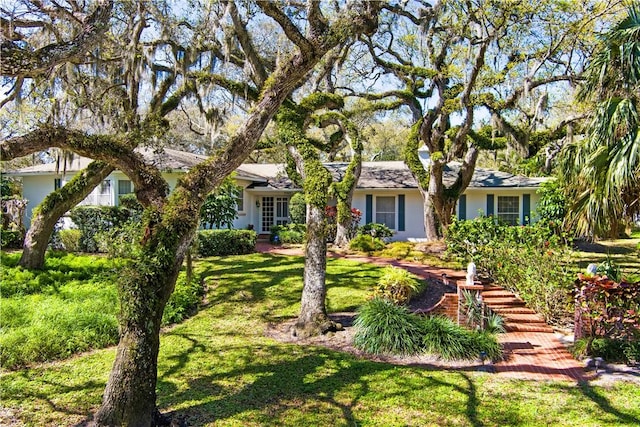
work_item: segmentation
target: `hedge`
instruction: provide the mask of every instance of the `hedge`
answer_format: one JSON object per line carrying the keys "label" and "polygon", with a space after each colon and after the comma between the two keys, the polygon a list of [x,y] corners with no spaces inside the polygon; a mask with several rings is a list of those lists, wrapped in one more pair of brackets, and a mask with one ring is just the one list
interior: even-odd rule
{"label": "hedge", "polygon": [[205,257],[211,256],[234,255],[246,254],[254,252],[257,238],[257,233],[252,230],[242,230],[229,229],[225,230],[199,230],[197,240],[197,251],[200,256]]}

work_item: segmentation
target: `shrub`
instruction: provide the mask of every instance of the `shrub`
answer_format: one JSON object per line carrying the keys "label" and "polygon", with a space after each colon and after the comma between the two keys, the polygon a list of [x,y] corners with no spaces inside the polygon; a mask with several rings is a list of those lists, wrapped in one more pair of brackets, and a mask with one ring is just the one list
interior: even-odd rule
{"label": "shrub", "polygon": [[304,194],[299,192],[294,194],[291,198],[289,202],[289,215],[292,223],[297,224],[306,224],[306,203],[305,199]]}
{"label": "shrub", "polygon": [[470,360],[477,359],[482,352],[489,360],[497,360],[501,358],[502,350],[494,335],[487,332],[475,331],[468,330],[459,326],[449,319],[441,316],[425,317],[422,324],[423,336],[423,348],[428,353],[436,355],[446,360]]}
{"label": "shrub", "polygon": [[397,305],[388,300],[380,298],[374,298],[363,305],[360,309],[354,324],[356,331],[354,338],[354,343],[357,348],[372,354],[384,354],[411,355],[419,353],[422,349],[421,344],[422,338],[421,319],[408,311],[406,307]]}
{"label": "shrub", "polygon": [[82,233],[80,241],[80,250],[86,252],[97,252],[99,249],[98,244],[95,240],[96,233],[103,232],[107,232],[115,228],[119,228],[128,222],[141,223],[141,212],[137,209],[133,209],[125,207],[103,206],[80,206],[71,210],[70,217],[74,223]]}
{"label": "shrub", "polygon": [[257,233],[252,230],[238,230],[233,229],[229,230],[199,230],[197,240],[197,251],[200,256],[205,257],[212,256],[235,255],[245,254],[254,252],[257,237]]}
{"label": "shrub", "polygon": [[274,243],[278,243],[299,244],[304,242],[306,231],[306,224],[300,224],[292,223],[285,225],[272,226],[270,230],[271,234],[270,237],[270,241]]}
{"label": "shrub", "polygon": [[378,238],[382,239],[389,238],[393,236],[393,231],[383,224],[375,223],[368,223],[363,226],[358,228],[358,234],[369,235]]}
{"label": "shrub", "polygon": [[200,210],[200,222],[203,224],[208,224],[209,228],[215,227],[219,229],[223,227],[231,228],[234,220],[238,217],[238,199],[243,190],[242,187],[238,186],[232,176],[227,176],[217,188],[206,197],[205,201]]}
{"label": "shrub", "polygon": [[191,282],[187,282],[186,275],[181,274],[177,280],[175,289],[165,307],[162,320],[162,324],[168,324],[179,323],[196,312],[201,301],[205,291],[203,282],[194,278]]}
{"label": "shrub", "polygon": [[640,341],[627,341],[618,339],[604,338],[581,338],[574,343],[570,349],[575,358],[581,359],[585,357],[602,357],[606,362],[613,363],[623,363],[632,364],[640,362]]}
{"label": "shrub", "polygon": [[384,269],[382,277],[379,280],[374,290],[373,295],[375,297],[387,299],[395,304],[400,305],[406,304],[410,300],[411,296],[420,292],[423,286],[423,284],[407,271],[393,266],[389,266]]}
{"label": "shrub", "polygon": [[23,240],[23,235],[21,231],[17,230],[5,230],[0,227],[0,247],[4,249],[7,248],[20,248]]}
{"label": "shrub", "polygon": [[473,261],[481,274],[489,277],[501,285],[522,297],[531,308],[543,316],[548,323],[561,323],[573,315],[569,312],[567,296],[572,286],[574,274],[570,267],[570,251],[562,236],[555,235],[548,224],[539,223],[529,226],[510,226],[502,224],[491,217],[481,217],[468,221],[454,220],[448,230],[446,240],[448,253],[458,257],[466,262]]}
{"label": "shrub", "polygon": [[137,253],[140,246],[139,244],[142,232],[141,223],[129,221],[116,228],[106,231],[100,231],[94,234],[93,238],[99,252],[107,253],[110,257],[131,258]]}
{"label": "shrub", "polygon": [[69,252],[78,252],[80,249],[80,240],[82,236],[82,232],[77,229],[64,229],[60,230],[58,234],[62,245],[65,250]]}
{"label": "shrub", "polygon": [[367,252],[368,253],[376,251],[381,250],[385,247],[385,243],[382,239],[366,234],[360,234],[351,240],[349,248],[355,251]]}

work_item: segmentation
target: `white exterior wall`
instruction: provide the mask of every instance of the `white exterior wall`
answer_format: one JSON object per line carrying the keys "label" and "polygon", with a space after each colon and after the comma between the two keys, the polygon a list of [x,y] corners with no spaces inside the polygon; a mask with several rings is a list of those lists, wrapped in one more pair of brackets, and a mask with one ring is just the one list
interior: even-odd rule
{"label": "white exterior wall", "polygon": [[[406,188],[408,189],[384,190],[362,189],[355,189],[352,206],[358,209],[362,212],[362,218],[359,225],[366,224],[367,213],[366,210],[366,195],[372,195],[372,212],[371,214],[372,222],[376,222],[376,196],[392,196],[396,197],[395,222],[394,236],[391,239],[399,241],[424,238],[425,234],[424,227],[422,197],[417,189]],[[398,231],[399,222],[398,195],[405,195],[405,231]]]}
{"label": "white exterior wall", "polygon": [[30,176],[26,176],[22,178],[22,194],[24,199],[29,200],[25,212],[24,224],[29,229],[33,209],[37,207],[50,192],[54,191],[54,179],[60,176],[48,175],[34,175]]}
{"label": "white exterior wall", "polygon": [[[507,188],[469,188],[465,191],[466,199],[466,219],[473,219],[481,215],[486,215],[487,211],[487,195],[494,194],[494,213],[497,213],[498,196],[519,196],[519,208],[520,220],[522,224],[523,204],[523,194],[530,194],[530,220],[534,223],[537,219],[535,213],[536,208],[540,198],[535,189]],[[459,210],[459,203],[457,208]]]}

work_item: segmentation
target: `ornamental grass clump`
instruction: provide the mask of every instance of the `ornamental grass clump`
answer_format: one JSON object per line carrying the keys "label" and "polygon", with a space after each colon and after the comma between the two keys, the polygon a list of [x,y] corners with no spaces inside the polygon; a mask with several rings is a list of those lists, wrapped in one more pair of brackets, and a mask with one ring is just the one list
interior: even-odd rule
{"label": "ornamental grass clump", "polygon": [[424,318],[422,326],[423,330],[423,348],[428,353],[436,355],[445,360],[470,360],[477,359],[482,352],[489,360],[498,360],[501,356],[502,352],[501,347],[493,334],[485,332],[468,330],[459,326],[446,317],[436,316]]}
{"label": "ornamental grass clump", "polygon": [[354,341],[356,347],[368,353],[377,354],[413,355],[422,352],[422,337],[421,318],[409,312],[406,307],[397,305],[385,298],[373,298],[362,306],[354,323],[356,330]]}
{"label": "ornamental grass clump", "polygon": [[413,295],[417,294],[423,289],[423,284],[407,271],[397,267],[389,266],[384,269],[383,275],[379,280],[373,292],[373,296],[389,300],[398,305],[403,305],[407,303]]}

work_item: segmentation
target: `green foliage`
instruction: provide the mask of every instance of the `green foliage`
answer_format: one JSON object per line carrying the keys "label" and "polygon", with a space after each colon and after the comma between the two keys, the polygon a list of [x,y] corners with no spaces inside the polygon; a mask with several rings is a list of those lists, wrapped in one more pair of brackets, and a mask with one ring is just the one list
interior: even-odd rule
{"label": "green foliage", "polygon": [[303,193],[295,193],[289,201],[289,211],[291,222],[297,224],[306,224],[306,205],[305,198]]}
{"label": "green foliage", "polygon": [[227,176],[217,189],[208,195],[200,210],[200,220],[202,224],[207,224],[209,228],[215,227],[219,229],[224,227],[231,228],[234,220],[237,218],[237,202],[242,190],[241,186],[236,185],[232,176]]}
{"label": "green foliage", "polygon": [[[49,252],[43,269],[36,271],[24,270],[17,265],[20,254],[2,254],[2,268],[0,272],[0,289],[3,297],[0,321],[0,367],[14,369],[31,363],[49,361],[68,357],[79,352],[115,344],[118,340],[118,301],[116,285],[122,264],[118,261],[100,257]],[[196,310],[203,294],[203,285],[197,280],[187,283],[182,273],[178,279],[175,290],[168,302],[163,318],[163,324],[179,322]]]}
{"label": "green foliage", "polygon": [[423,283],[414,276],[404,269],[392,266],[385,267],[383,275],[378,282],[373,293],[373,298],[379,298],[386,299],[398,305],[403,305],[407,303],[413,295],[420,293],[423,287]]}
{"label": "green foliage", "polygon": [[186,275],[182,274],[178,277],[175,289],[165,307],[162,319],[162,324],[172,324],[181,322],[192,315],[196,312],[205,293],[205,288],[201,282],[192,278],[191,282],[187,282]]}
{"label": "green foliage", "polygon": [[609,255],[607,255],[607,259],[600,263],[597,267],[597,273],[606,276],[610,279],[616,282],[620,282],[622,279],[622,273],[619,265],[613,261]]}
{"label": "green foliage", "polygon": [[556,222],[558,230],[563,221],[567,211],[567,201],[563,189],[558,180],[550,180],[542,183],[536,193],[541,196],[536,209],[537,216],[541,222]]}
{"label": "green foliage", "polygon": [[600,357],[609,363],[622,363],[631,364],[640,362],[640,340],[632,341],[608,338],[596,338],[591,337],[587,338],[582,338],[574,343],[570,349],[575,358],[581,359],[587,357]]}
{"label": "green foliage", "polygon": [[20,194],[20,186],[18,182],[13,179],[5,177],[0,177],[0,197],[4,200],[18,197]]}
{"label": "green foliage", "polygon": [[493,360],[499,360],[502,354],[502,350],[494,335],[487,332],[475,331],[471,331],[461,327],[448,318],[440,316],[425,317],[422,324],[423,338],[423,347],[425,352],[436,355],[445,360],[477,360],[481,352],[485,354],[488,359]]}
{"label": "green foliage", "polygon": [[230,255],[247,254],[255,251],[255,246],[257,238],[257,233],[252,230],[238,230],[232,229],[230,230],[199,230],[197,238],[197,252],[201,257]]}
{"label": "green foliage", "polygon": [[5,230],[0,225],[0,248],[6,249],[9,248],[15,249],[21,247],[23,239],[23,235],[21,231],[17,230]]}
{"label": "green foliage", "polygon": [[270,230],[270,241],[274,243],[297,244],[303,243],[306,235],[306,224],[291,223],[286,225],[272,226]]}
{"label": "green foliage", "polygon": [[354,345],[365,352],[373,354],[386,354],[411,355],[420,353],[421,349],[422,335],[421,318],[409,312],[406,307],[397,305],[386,299],[374,298],[363,305],[359,310],[354,325],[356,332],[354,336]]}
{"label": "green foliage", "polygon": [[572,288],[574,273],[570,267],[570,249],[564,242],[564,236],[558,236],[550,226],[542,221],[528,226],[510,226],[499,223],[492,217],[480,217],[473,220],[463,221],[455,220],[449,227],[446,239],[448,253],[466,262],[474,261],[480,273],[494,280],[499,284],[519,295],[527,302],[528,306],[544,317],[548,323],[564,323],[571,315],[568,308],[567,295]]}
{"label": "green foliage", "polygon": [[376,251],[382,250],[385,246],[385,242],[381,239],[377,237],[374,237],[368,234],[360,234],[352,239],[349,246],[350,250],[365,252],[370,253]]}
{"label": "green foliage", "polygon": [[401,355],[427,353],[436,355],[446,360],[476,360],[483,351],[489,359],[496,360],[500,358],[502,353],[501,346],[492,334],[485,332],[467,330],[457,325],[449,319],[442,317],[422,317],[412,313],[404,306],[399,306],[388,300],[381,298],[373,298],[362,306],[354,323],[356,330],[353,343],[360,349],[372,354],[396,354]]}
{"label": "green foliage", "polygon": [[368,223],[358,228],[358,234],[363,234],[378,238],[383,239],[389,238],[393,236],[393,231],[383,224],[377,223]]}
{"label": "green foliage", "polygon": [[95,238],[96,234],[103,232],[108,232],[121,227],[128,223],[140,224],[142,212],[138,207],[133,208],[121,206],[117,207],[113,206],[80,206],[71,210],[70,217],[74,223],[82,233],[80,240],[80,250],[84,252],[99,252],[99,245]]}
{"label": "green foliage", "polygon": [[142,232],[141,224],[133,221],[128,221],[118,227],[110,230],[97,232],[94,236],[98,251],[105,253],[112,257],[127,258],[132,258],[139,253],[140,245],[139,243],[141,238]]}
{"label": "green foliage", "polygon": [[72,252],[78,252],[80,249],[80,241],[82,236],[82,232],[77,229],[63,229],[58,232],[58,236],[63,247],[65,251]]}

